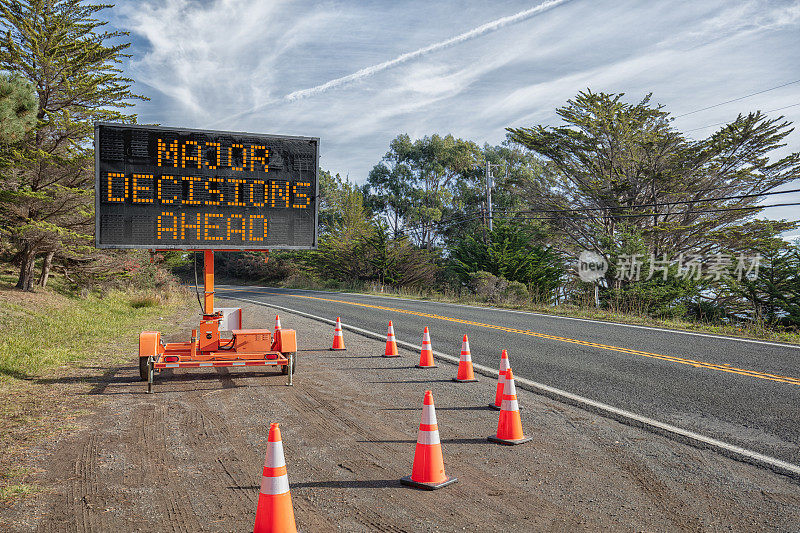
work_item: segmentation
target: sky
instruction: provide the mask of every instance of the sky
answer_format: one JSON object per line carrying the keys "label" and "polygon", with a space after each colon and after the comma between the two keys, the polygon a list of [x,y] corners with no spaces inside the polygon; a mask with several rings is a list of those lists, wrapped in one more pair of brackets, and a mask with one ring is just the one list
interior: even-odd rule
{"label": "sky", "polygon": [[[398,134],[407,133],[413,138],[439,133],[496,145],[505,140],[505,127],[560,125],[555,110],[582,90],[625,93],[631,103],[648,94],[676,117],[674,126],[694,139],[704,138],[741,113],[761,110],[800,124],[800,1],[672,1],[579,0],[517,1],[382,1],[321,2],[270,0],[123,0],[105,13],[114,29],[130,31],[131,57],[122,67],[135,82],[134,91],[151,98],[135,106],[139,122],[170,126],[320,137],[320,166],[362,184]],[[800,206],[767,208],[765,217],[800,220]],[[791,134],[777,156],[800,150],[800,131]],[[765,203],[800,201],[800,193],[766,197]],[[800,188],[800,180],[783,188]]]}

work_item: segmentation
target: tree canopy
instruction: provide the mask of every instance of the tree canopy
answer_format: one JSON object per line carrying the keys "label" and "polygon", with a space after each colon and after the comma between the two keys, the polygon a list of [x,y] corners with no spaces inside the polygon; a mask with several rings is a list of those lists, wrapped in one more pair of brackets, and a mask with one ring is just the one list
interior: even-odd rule
{"label": "tree canopy", "polygon": [[532,214],[545,213],[575,247],[604,253],[615,240],[623,226],[633,226],[642,230],[650,250],[657,255],[689,252],[706,253],[715,250],[709,234],[722,231],[758,213],[759,196],[797,178],[800,167],[800,153],[792,153],[772,163],[767,154],[781,147],[792,129],[782,117],[771,119],[759,112],[742,115],[704,140],[691,140],[673,128],[669,114],[659,105],[652,105],[650,94],[634,105],[623,101],[624,94],[594,93],[586,90],[556,111],[566,124],[555,127],[508,128],[508,138],[544,158],[545,175],[540,179],[521,180],[518,184],[525,193]]}

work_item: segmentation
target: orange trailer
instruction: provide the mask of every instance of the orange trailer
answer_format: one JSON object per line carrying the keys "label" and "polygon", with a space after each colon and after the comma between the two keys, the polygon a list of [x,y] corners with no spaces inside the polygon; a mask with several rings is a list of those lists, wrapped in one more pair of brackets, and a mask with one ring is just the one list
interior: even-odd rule
{"label": "orange trailer", "polygon": [[222,337],[220,326],[225,317],[222,311],[214,311],[214,251],[204,249],[204,313],[198,328],[192,330],[190,342],[163,343],[159,332],[151,331],[141,332],[139,340],[139,367],[141,379],[148,381],[148,394],[153,390],[154,374],[168,368],[245,367],[268,366],[279,367],[284,375],[288,375],[287,386],[292,384],[297,349],[295,331],[290,329],[279,329],[274,333],[268,329],[241,329],[241,322],[238,329],[230,329],[230,337]]}

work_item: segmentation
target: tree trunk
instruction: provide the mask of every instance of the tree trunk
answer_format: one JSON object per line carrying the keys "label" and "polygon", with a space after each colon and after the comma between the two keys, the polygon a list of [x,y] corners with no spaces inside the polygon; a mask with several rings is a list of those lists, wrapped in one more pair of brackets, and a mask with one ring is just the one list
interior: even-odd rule
{"label": "tree trunk", "polygon": [[40,276],[38,282],[39,285],[44,288],[46,286],[49,276],[52,264],[53,257],[54,255],[54,251],[49,251],[46,256],[43,262]]}
{"label": "tree trunk", "polygon": [[33,273],[35,257],[35,251],[29,243],[25,243],[21,255],[21,264],[19,276],[16,288],[27,291],[32,291],[33,287]]}

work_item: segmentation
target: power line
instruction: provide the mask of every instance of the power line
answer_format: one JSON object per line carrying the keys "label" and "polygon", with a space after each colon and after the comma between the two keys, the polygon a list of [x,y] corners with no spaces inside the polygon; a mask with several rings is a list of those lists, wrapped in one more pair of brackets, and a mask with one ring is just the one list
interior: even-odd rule
{"label": "power line", "polygon": [[565,209],[538,210],[530,210],[530,212],[547,212],[556,213],[563,212],[586,211],[608,210],[615,209],[619,210],[624,209],[632,209],[648,207],[656,207],[676,205],[691,204],[699,202],[706,202],[730,200],[741,199],[780,194],[784,194],[800,192],[800,189],[791,189],[783,191],[776,191],[760,193],[756,193],[710,198],[669,202],[662,202],[627,206],[605,207],[569,208]]}
{"label": "power line", "polygon": [[[654,203],[625,206],[589,207],[554,209],[534,209],[520,211],[516,214],[533,213],[567,213],[593,211],[618,210],[628,210],[651,207],[658,207],[691,204],[706,202],[734,200],[781,194],[787,194],[800,192],[800,188],[787,190],[724,196],[720,197]],[[449,222],[452,224],[467,222],[481,218],[485,213],[468,213],[454,214],[453,216],[437,221],[432,221],[403,227],[404,231],[438,227]],[[682,213],[663,213],[651,212],[646,214],[624,215],[612,215],[616,217],[647,217],[655,215],[673,215]],[[799,205],[797,204],[777,204],[773,205],[740,207],[727,209],[729,210],[758,209],[788,205]],[[716,187],[703,190],[685,191],[689,193],[707,192],[717,190],[723,187]],[[680,190],[664,194],[681,194]],[[718,212],[718,210],[709,210],[705,212]],[[555,219],[559,217],[548,217],[545,219]],[[501,209],[497,212],[509,212]],[[699,213],[698,210],[692,213]],[[472,217],[469,215],[477,215]]]}
{"label": "power line", "polygon": [[762,94],[773,90],[791,85],[800,82],[800,79],[789,82],[763,90],[752,93],[747,95],[723,102],[709,106],[676,116],[673,118],[679,118],[703,111],[738,101],[760,94]]}
{"label": "power line", "polygon": [[[610,215],[611,218],[634,218],[651,217],[655,215],[667,215],[671,216],[686,215],[700,215],[734,211],[757,210],[776,207],[799,206],[800,202],[787,202],[774,204],[750,206],[720,208],[703,210],[687,211],[668,213],[656,213],[618,214]],[[523,220],[591,220],[595,217],[585,215],[568,217],[550,216],[518,216],[525,213],[550,212],[575,212],[579,209],[573,210],[552,211],[544,210],[532,210],[500,216],[496,218]],[[483,215],[481,214],[476,216],[465,218],[461,216],[429,223],[405,227],[404,230],[414,229],[426,226],[431,228],[435,227],[440,228],[444,225],[445,228],[455,225],[481,219]]]}
{"label": "power line", "polygon": [[[755,206],[722,208],[698,211],[687,211],[671,213],[663,213],[663,215],[668,215],[672,216],[679,215],[701,215],[722,212],[749,210],[757,210],[775,207],[795,206],[799,206],[800,202],[788,202],[775,204]],[[513,215],[504,217],[505,218],[514,218],[518,220],[590,220],[594,218],[590,216],[562,217],[544,216],[546,217],[520,217]],[[611,215],[612,218],[634,218],[651,217],[660,213],[651,213]]]}
{"label": "power line", "polygon": [[[567,213],[593,211],[618,210],[627,210],[650,207],[658,207],[691,204],[702,202],[733,200],[780,194],[787,194],[800,192],[800,188],[785,190],[710,198],[669,202],[642,204],[627,206],[592,207],[555,209],[536,209],[520,211],[517,214],[532,213]],[[471,221],[482,217],[483,213],[470,218],[474,213],[463,213],[438,221],[433,221],[404,227],[405,231],[429,227],[433,228],[448,222],[452,224]],[[612,215],[616,217],[647,217],[655,215],[673,215],[682,213],[663,213],[652,212],[644,214]],[[727,209],[730,210],[757,209],[797,204],[777,204],[773,205],[740,207]],[[719,212],[713,209],[706,212]],[[502,209],[498,212],[508,212]],[[559,217],[547,217],[553,219]]]}
{"label": "power line", "polygon": [[[639,204],[627,206],[589,207],[563,208],[561,209],[536,209],[521,211],[519,213],[534,212],[561,213],[588,211],[619,210],[626,210],[649,207],[656,207],[676,205],[693,204],[699,202],[705,202],[731,200],[741,199],[780,194],[786,194],[800,192],[800,188],[781,191],[775,191],[759,193],[755,193],[709,198],[668,202],[661,202],[645,204]],[[689,191],[692,192],[703,192],[701,191]],[[711,191],[717,189],[707,189]],[[649,216],[656,213],[651,213]]]}
{"label": "power line", "polygon": [[[697,211],[687,211],[668,214],[672,216],[681,215],[700,215],[724,212],[750,210],[759,210],[774,207],[799,206],[800,202],[791,202],[787,203],[782,203],[757,206],[737,207],[725,208]],[[595,217],[587,216],[563,217],[545,216],[518,216],[514,214],[497,217],[499,218],[521,220],[591,220]],[[639,214],[613,215],[613,218],[635,218],[650,217],[658,213],[643,213]],[[454,222],[448,225],[466,222],[480,218],[480,216],[470,219]]]}
{"label": "power line", "polygon": [[[706,128],[725,124],[729,124],[729,122],[721,122],[687,130],[684,130],[684,133],[695,131]],[[800,102],[797,103],[770,110],[764,111],[764,113],[770,113],[786,109],[800,105]]]}

